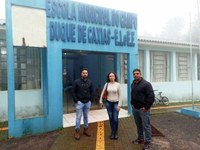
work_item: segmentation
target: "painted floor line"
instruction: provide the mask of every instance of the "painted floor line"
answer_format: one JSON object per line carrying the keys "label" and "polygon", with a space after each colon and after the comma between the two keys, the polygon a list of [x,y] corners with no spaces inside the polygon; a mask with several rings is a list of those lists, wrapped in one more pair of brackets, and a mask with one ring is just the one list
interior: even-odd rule
{"label": "painted floor line", "polygon": [[96,150],[105,150],[105,145],[104,130],[104,122],[102,121],[98,122],[97,123],[97,135],[96,146]]}
{"label": "painted floor line", "polygon": [[0,128],[0,131],[3,131],[8,130],[8,127],[3,127],[5,128]]}

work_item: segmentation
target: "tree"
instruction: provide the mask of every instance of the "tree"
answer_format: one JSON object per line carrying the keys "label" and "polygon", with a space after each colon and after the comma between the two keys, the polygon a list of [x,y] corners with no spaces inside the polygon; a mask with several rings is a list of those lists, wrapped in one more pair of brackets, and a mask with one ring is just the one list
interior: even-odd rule
{"label": "tree", "polygon": [[194,21],[191,21],[191,31],[190,28],[188,29],[185,36],[185,40],[189,42],[190,42],[190,33],[191,35],[191,42],[194,43],[199,43],[200,45],[200,21],[198,16],[195,16],[195,17]]}
{"label": "tree", "polygon": [[185,22],[184,18],[180,16],[175,16],[177,17],[172,18],[169,20],[168,21],[165,25],[162,32],[161,31],[160,38],[174,41],[184,41],[185,38],[184,37]]}

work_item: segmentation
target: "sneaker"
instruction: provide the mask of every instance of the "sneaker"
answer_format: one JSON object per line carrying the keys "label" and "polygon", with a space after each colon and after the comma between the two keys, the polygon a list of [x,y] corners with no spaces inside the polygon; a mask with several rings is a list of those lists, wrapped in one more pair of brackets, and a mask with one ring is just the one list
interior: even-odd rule
{"label": "sneaker", "polygon": [[137,139],[132,141],[132,144],[143,144],[144,143],[144,139],[141,139],[137,138]]}
{"label": "sneaker", "polygon": [[144,142],[143,149],[144,150],[150,150],[151,145],[150,142]]}

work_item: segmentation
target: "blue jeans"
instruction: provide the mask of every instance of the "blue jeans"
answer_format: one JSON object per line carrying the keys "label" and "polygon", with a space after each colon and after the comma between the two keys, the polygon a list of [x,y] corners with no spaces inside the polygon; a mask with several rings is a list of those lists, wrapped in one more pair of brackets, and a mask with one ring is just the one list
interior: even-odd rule
{"label": "blue jeans", "polygon": [[76,130],[80,130],[80,126],[82,115],[83,113],[84,119],[84,128],[88,128],[88,113],[91,106],[91,101],[87,102],[88,103],[83,103],[80,101],[79,100],[76,104],[76,124],[75,128]]}
{"label": "blue jeans", "polygon": [[[138,137],[139,139],[143,139],[147,142],[151,142],[151,132],[150,117],[150,108],[147,112],[143,112],[142,109],[138,109],[132,108],[135,121],[137,127],[137,131]],[[143,131],[145,133],[143,135]],[[144,135],[145,134],[145,137],[144,139]]]}
{"label": "blue jeans", "polygon": [[107,99],[105,105],[106,103],[106,106],[109,118],[111,130],[112,133],[116,133],[118,130],[118,118],[119,112],[117,110],[118,102],[109,102]]}

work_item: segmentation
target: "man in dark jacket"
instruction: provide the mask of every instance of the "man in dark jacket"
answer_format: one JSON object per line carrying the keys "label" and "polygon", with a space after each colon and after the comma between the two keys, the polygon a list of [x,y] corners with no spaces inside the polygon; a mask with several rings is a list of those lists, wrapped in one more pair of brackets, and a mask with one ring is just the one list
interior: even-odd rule
{"label": "man in dark jacket", "polygon": [[134,69],[133,72],[134,79],[132,84],[131,85],[131,101],[132,109],[137,129],[138,138],[131,143],[136,144],[144,144],[143,149],[148,149],[150,148],[151,136],[150,114],[150,109],[153,103],[155,98],[153,90],[151,83],[150,83],[142,78],[140,69]]}
{"label": "man in dark jacket", "polygon": [[94,91],[93,89],[93,85],[91,80],[87,79],[88,75],[88,70],[85,68],[83,68],[81,72],[81,78],[78,79],[74,81],[72,89],[72,93],[74,101],[76,104],[76,121],[75,132],[74,136],[76,140],[79,140],[80,138],[80,126],[82,115],[83,113],[84,119],[84,129],[83,134],[89,137],[91,136],[88,131],[88,113],[91,106],[91,99]]}

